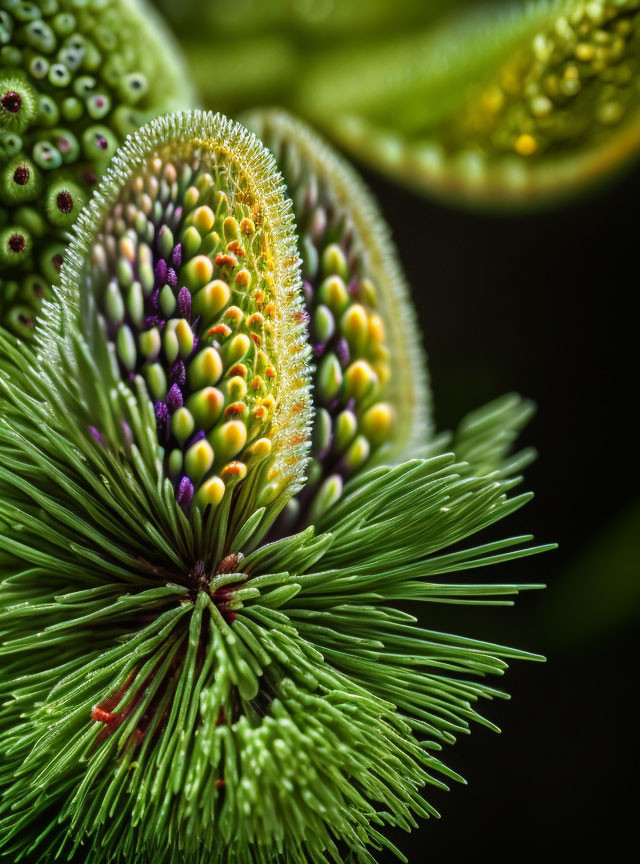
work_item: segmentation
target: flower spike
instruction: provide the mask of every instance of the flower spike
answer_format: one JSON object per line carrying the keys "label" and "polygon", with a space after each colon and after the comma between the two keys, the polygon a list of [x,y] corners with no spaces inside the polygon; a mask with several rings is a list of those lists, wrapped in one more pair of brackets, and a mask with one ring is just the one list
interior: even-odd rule
{"label": "flower spike", "polygon": [[277,109],[251,112],[245,119],[275,155],[293,201],[300,233],[299,246],[303,264],[304,294],[316,371],[314,379],[315,418],[309,484],[303,495],[306,500],[315,488],[318,497],[305,517],[312,521],[340,497],[344,481],[366,467],[422,452],[431,435],[431,399],[419,330],[397,249],[373,199],[354,170],[317,135],[299,120]]}
{"label": "flower spike", "polygon": [[[147,448],[150,469],[161,463],[161,481],[173,485],[176,502],[187,516],[195,504],[203,518],[248,475],[250,482],[234,509],[232,521],[244,518],[259,506],[279,507],[303,485],[311,413],[307,341],[293,219],[272,157],[251,133],[218,114],[195,112],[170,115],[143,127],[119,150],[75,227],[58,289],[58,302],[46,304],[37,328],[36,344],[53,366],[59,365],[60,349],[51,333],[58,333],[65,345],[84,333],[104,391],[120,391],[120,405],[105,417],[98,408],[87,420],[112,448],[123,445],[121,422],[133,429],[133,441],[142,452]],[[213,535],[204,537],[201,558],[208,559]],[[144,419],[152,402],[154,421],[150,430]],[[85,389],[96,388],[93,378]]]}

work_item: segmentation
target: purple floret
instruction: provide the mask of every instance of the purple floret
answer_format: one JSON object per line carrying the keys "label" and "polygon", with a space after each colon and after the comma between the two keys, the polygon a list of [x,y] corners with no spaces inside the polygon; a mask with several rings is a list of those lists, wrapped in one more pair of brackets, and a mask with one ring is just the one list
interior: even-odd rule
{"label": "purple floret", "polygon": [[191,316],[191,293],[187,287],[182,287],[178,294],[178,305],[181,316],[189,320]]}
{"label": "purple floret", "polygon": [[193,498],[194,490],[193,484],[187,476],[182,476],[178,489],[177,498],[178,503],[185,513],[187,513],[190,507]]}
{"label": "purple floret", "polygon": [[183,396],[180,388],[177,383],[173,383],[169,390],[166,397],[166,404],[170,412],[173,412],[183,406]]}

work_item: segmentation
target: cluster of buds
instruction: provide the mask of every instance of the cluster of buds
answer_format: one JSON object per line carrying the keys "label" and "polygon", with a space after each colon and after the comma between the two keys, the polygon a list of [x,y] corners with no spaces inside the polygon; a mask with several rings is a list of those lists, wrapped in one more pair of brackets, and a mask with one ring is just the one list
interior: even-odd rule
{"label": "cluster of buds", "polygon": [[121,0],[37,0],[33,2],[2,0],[0,7],[0,268],[0,323],[23,337],[29,335],[41,298],[58,282],[69,230],[123,138],[153,115],[172,108],[178,100],[187,108],[192,98],[170,39],[159,26],[152,10],[136,2]]}
{"label": "cluster of buds", "polygon": [[[274,203],[259,192],[259,181],[264,176],[269,190],[278,179],[267,151],[247,131],[220,118],[197,114],[173,116],[143,129],[117,159],[102,185],[113,198],[108,209],[92,202],[99,216],[89,243],[89,280],[99,309],[103,329],[117,363],[119,377],[136,388],[142,379],[154,404],[157,438],[179,505],[188,513],[194,501],[202,511],[217,507],[229,486],[234,487],[257,465],[272,464],[278,442],[286,444],[291,462],[303,462],[295,454],[304,451],[308,410],[304,322],[291,217],[282,194]],[[291,472],[281,466],[267,474],[253,504],[269,504],[291,480]],[[255,178],[242,166],[252,153]],[[90,216],[83,216],[78,226],[81,238]],[[264,172],[258,169],[256,151],[265,164]],[[146,150],[144,160],[138,159],[139,147]],[[94,425],[102,438],[98,417]]]}
{"label": "cluster of buds", "polygon": [[525,49],[515,53],[496,78],[487,85],[480,99],[471,103],[458,121],[457,129],[448,130],[448,136],[455,146],[469,146],[469,138],[484,137],[480,142],[485,152],[504,153],[514,152],[523,157],[532,157],[554,146],[565,146],[579,140],[595,141],[606,136],[607,129],[619,125],[637,109],[637,91],[633,85],[638,71],[640,44],[640,0],[609,0],[605,2],[580,2],[567,3],[566,13],[547,27],[541,27]]}
{"label": "cluster of buds", "polygon": [[304,504],[304,521],[315,521],[341,497],[344,481],[378,459],[393,459],[417,428],[423,439],[427,425],[423,414],[429,398],[420,371],[424,365],[413,336],[416,331],[395,248],[369,196],[352,170],[300,122],[282,112],[255,112],[247,120],[275,154],[294,204],[302,263],[303,287],[315,370],[313,393],[316,408],[308,486],[292,506]]}

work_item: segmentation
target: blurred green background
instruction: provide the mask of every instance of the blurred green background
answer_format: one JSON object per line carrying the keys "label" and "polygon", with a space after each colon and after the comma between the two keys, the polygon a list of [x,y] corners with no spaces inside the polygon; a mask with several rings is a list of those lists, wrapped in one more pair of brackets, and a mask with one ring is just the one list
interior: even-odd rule
{"label": "blurred green background", "polygon": [[[393,169],[393,147],[363,170],[391,227],[413,291],[430,360],[438,427],[450,428],[469,410],[511,389],[534,398],[539,410],[522,443],[537,446],[541,455],[526,477],[537,498],[510,520],[509,533],[534,531],[541,542],[559,540],[560,550],[492,571],[502,581],[546,581],[549,590],[523,596],[512,610],[422,608],[419,616],[428,626],[459,631],[545,653],[549,663],[514,666],[504,681],[513,701],[486,707],[489,717],[504,729],[501,737],[480,728],[445,755],[449,764],[467,778],[470,787],[430,795],[445,817],[416,833],[393,838],[412,861],[464,860],[473,855],[521,861],[551,857],[613,857],[634,823],[632,787],[638,762],[632,707],[636,670],[636,630],[640,615],[640,500],[637,487],[636,365],[637,320],[631,309],[639,278],[637,211],[640,169],[628,164],[637,147],[638,68],[638,4],[626,3],[623,20],[634,26],[629,51],[603,81],[584,78],[585,101],[563,104],[564,137],[548,139],[543,156],[552,173],[560,163],[571,166],[571,198],[558,201],[545,192],[540,209],[535,176],[506,212],[499,195],[468,172],[464,188],[474,188],[473,209],[460,207],[469,197],[437,188],[424,197]],[[181,39],[207,106],[235,115],[254,104],[282,104],[303,114],[336,140],[330,107],[318,112],[324,75],[336,93],[336,103],[357,112],[359,88],[352,77],[340,88],[340,71],[356,57],[363,98],[370,99],[371,82],[380,79],[395,95],[397,112],[385,115],[390,126],[415,108],[422,116],[433,104],[445,116],[423,123],[436,136],[450,132],[460,115],[459,97],[476,98],[465,82],[483,70],[492,81],[509,53],[530,43],[522,4],[498,3],[486,19],[480,3],[358,0],[290,0],[215,2],[158,0]],[[418,58],[397,81],[387,48],[431,51],[447,15],[471,12],[453,55],[466,61],[475,51],[479,62],[465,67],[465,81],[456,78],[456,65],[446,67],[449,78],[424,74]],[[634,74],[623,92],[624,122],[606,125],[597,120],[603,107],[619,98],[617,74],[625,62]],[[609,159],[595,190],[579,156],[606,150]],[[491,42],[496,26],[509,37]]]}

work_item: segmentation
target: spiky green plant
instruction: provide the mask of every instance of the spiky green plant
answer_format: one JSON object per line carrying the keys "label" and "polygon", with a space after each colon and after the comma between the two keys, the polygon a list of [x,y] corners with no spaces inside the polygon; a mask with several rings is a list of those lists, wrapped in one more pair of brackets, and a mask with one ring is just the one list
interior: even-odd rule
{"label": "spiky green plant", "polygon": [[[469,417],[454,438],[454,453],[434,439],[424,457],[361,471],[346,481],[341,499],[299,533],[278,537],[275,518],[303,483],[311,418],[312,374],[293,217],[274,159],[252,134],[220,116],[195,112],[154,121],[125,143],[78,221],[60,283],[39,319],[33,350],[0,333],[0,527],[2,662],[0,848],[12,861],[74,858],[97,862],[372,862],[372,850],[392,846],[382,830],[388,825],[409,829],[434,812],[421,790],[460,778],[436,754],[475,722],[494,727],[474,708],[477,700],[502,696],[485,678],[503,672],[509,658],[536,658],[525,652],[420,627],[398,602],[510,603],[509,596],[533,585],[461,583],[457,573],[542,551],[526,537],[470,540],[524,504],[528,494],[511,495],[531,454],[509,455],[512,442],[531,409],[513,396]],[[287,145],[318,174],[318,186],[330,183],[314,140],[292,135]]]}
{"label": "spiky green plant", "polygon": [[192,107],[194,97],[174,41],[145,0],[34,0],[1,0],[0,5],[0,277],[0,322],[22,337],[28,336],[41,300],[58,279],[69,230],[114,153],[127,134],[160,112]]}

